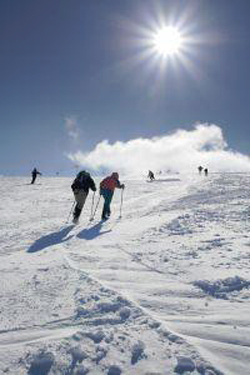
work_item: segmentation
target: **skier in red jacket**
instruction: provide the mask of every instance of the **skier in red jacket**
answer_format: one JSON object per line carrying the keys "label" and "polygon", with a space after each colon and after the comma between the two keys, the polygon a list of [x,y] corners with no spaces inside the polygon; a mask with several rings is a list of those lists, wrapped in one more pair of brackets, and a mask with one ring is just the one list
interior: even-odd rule
{"label": "skier in red jacket", "polygon": [[104,200],[104,204],[102,214],[102,219],[105,220],[111,215],[110,206],[114,192],[115,188],[124,189],[125,185],[120,183],[119,178],[119,176],[117,172],[113,172],[112,174],[101,181],[100,186],[100,195],[103,196]]}

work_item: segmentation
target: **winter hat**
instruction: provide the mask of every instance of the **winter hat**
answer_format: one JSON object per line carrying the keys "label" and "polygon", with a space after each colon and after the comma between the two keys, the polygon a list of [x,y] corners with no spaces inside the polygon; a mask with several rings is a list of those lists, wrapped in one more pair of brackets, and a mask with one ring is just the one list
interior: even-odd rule
{"label": "winter hat", "polygon": [[119,178],[119,174],[117,172],[113,172],[111,176],[112,177],[118,180]]}

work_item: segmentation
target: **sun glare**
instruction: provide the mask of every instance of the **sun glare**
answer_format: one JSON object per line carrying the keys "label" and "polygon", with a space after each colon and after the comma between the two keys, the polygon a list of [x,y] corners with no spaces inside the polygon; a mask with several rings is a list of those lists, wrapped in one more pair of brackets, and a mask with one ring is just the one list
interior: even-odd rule
{"label": "sun glare", "polygon": [[182,43],[182,38],[180,33],[178,29],[174,27],[170,26],[169,27],[165,27],[159,30],[158,31],[155,35],[154,40],[154,44],[156,49],[158,53],[165,56],[169,55],[170,56],[175,54],[178,53],[181,47]]}

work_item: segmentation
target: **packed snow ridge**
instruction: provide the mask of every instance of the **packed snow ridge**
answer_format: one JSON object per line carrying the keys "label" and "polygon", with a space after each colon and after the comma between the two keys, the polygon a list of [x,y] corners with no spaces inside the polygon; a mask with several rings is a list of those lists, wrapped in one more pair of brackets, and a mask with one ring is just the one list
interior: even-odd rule
{"label": "packed snow ridge", "polygon": [[250,343],[250,276],[250,227],[250,174],[232,174],[180,175],[158,175],[152,184],[144,180],[122,180],[126,185],[122,203],[120,190],[115,192],[110,220],[104,222],[100,220],[103,201],[100,201],[94,221],[89,221],[93,200],[97,204],[98,194],[88,197],[78,225],[74,226],[68,218],[74,201],[70,187],[73,178],[42,178],[32,186],[26,178],[0,178],[1,199],[0,204],[0,254],[1,288],[0,311],[0,374],[15,375],[121,375],[165,375],[169,374],[218,375],[249,375]]}
{"label": "packed snow ridge", "polygon": [[221,298],[228,299],[228,294],[230,293],[231,294],[236,291],[240,291],[244,288],[248,288],[250,285],[250,281],[248,281],[240,277],[236,276],[234,277],[229,277],[223,280],[217,280],[213,282],[208,281],[204,280],[194,281],[194,285],[199,287],[205,292],[217,298]]}

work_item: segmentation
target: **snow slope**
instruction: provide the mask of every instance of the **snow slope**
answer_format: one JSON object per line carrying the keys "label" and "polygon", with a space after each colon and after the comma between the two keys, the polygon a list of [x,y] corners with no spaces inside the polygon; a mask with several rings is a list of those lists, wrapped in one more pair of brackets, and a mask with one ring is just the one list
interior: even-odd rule
{"label": "snow slope", "polygon": [[250,176],[246,174],[215,174],[208,176],[161,176],[161,180],[150,183],[143,180],[123,181],[126,185],[122,210],[120,205],[121,191],[117,190],[112,203],[112,213],[110,221],[100,222],[102,200],[98,208],[94,221],[89,221],[92,199],[91,192],[84,209],[78,226],[66,222],[73,202],[70,187],[72,178],[40,178],[35,185],[30,185],[27,178],[0,178],[0,270],[1,274],[0,311],[0,373],[21,375],[64,374],[152,375],[169,374],[224,374],[249,375],[250,353],[250,281],[249,188]]}

